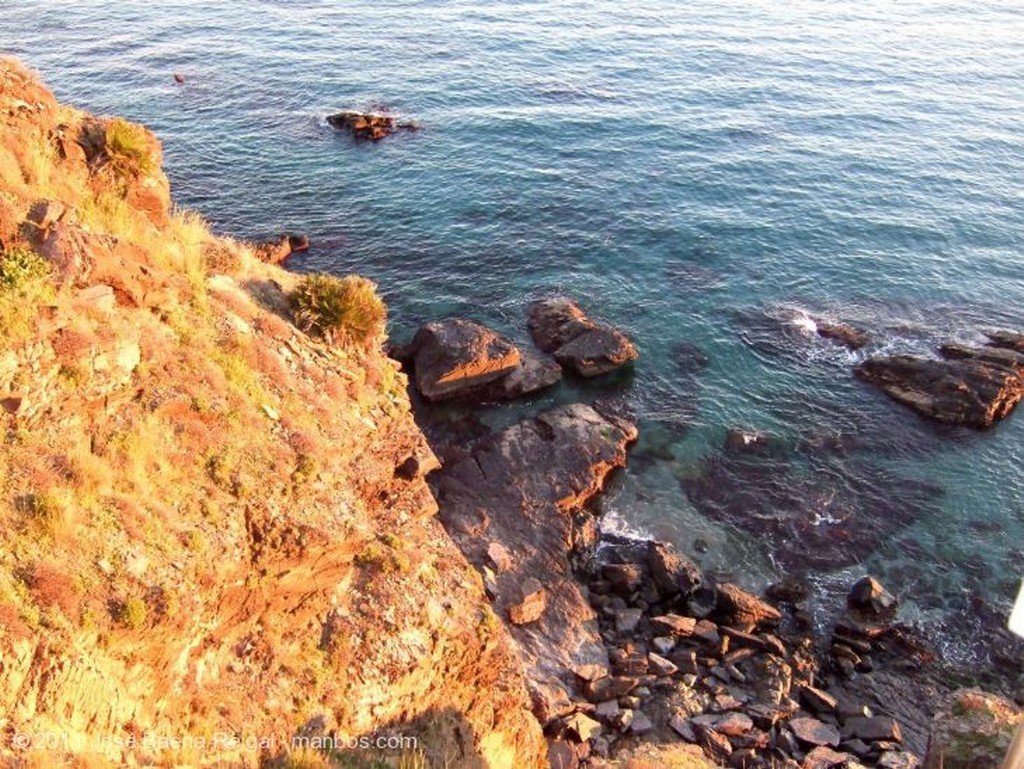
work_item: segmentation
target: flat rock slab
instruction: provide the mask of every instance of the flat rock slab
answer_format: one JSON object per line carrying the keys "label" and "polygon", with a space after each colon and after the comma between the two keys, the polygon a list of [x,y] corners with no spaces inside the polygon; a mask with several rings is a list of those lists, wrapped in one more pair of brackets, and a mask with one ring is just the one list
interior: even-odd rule
{"label": "flat rock slab", "polygon": [[[579,685],[572,670],[591,664],[606,668],[610,665],[594,612],[573,575],[570,556],[580,544],[586,544],[595,520],[582,506],[599,493],[610,470],[625,465],[627,445],[637,438],[636,426],[614,415],[603,414],[588,405],[574,404],[551,410],[482,439],[471,453],[443,469],[436,478],[441,521],[470,562],[482,569],[490,561],[487,550],[497,542],[514,556],[509,567],[496,574],[495,612],[504,618],[510,603],[521,600],[521,584],[531,576],[543,585],[547,595],[546,608],[536,622],[509,628],[521,649],[529,677],[536,682],[557,683],[573,688]],[[593,701],[607,700],[619,695],[606,693]]]}
{"label": "flat rock slab", "polygon": [[790,719],[788,724],[797,738],[802,742],[809,745],[835,747],[839,745],[840,739],[840,731],[834,726],[823,722],[817,719],[808,717]]}
{"label": "flat rock slab", "polygon": [[417,333],[406,352],[413,362],[417,389],[426,400],[435,401],[467,395],[513,372],[520,366],[521,356],[517,347],[506,338],[476,322],[458,317],[425,324]]}
{"label": "flat rock slab", "polygon": [[634,345],[623,333],[608,325],[595,322],[588,317],[575,301],[565,298],[555,298],[534,302],[528,309],[528,326],[535,343],[544,352],[551,353],[562,367],[585,377],[592,377],[607,373],[638,358],[638,354]]}
{"label": "flat rock slab", "polygon": [[980,429],[989,428],[1012,412],[1024,395],[1024,354],[1016,346],[1016,339],[1008,334],[999,338],[986,347],[970,347],[959,345],[945,345],[941,350],[943,359],[933,359],[910,355],[874,357],[856,367],[855,372],[859,377],[876,386],[893,399],[936,421]]}

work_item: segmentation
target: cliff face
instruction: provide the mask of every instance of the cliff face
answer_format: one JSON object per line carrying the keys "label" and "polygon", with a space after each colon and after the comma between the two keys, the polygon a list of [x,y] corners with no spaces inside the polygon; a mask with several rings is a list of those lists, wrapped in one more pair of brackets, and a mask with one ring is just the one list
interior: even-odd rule
{"label": "cliff face", "polygon": [[[117,119],[98,119],[63,106],[19,64],[2,60],[0,67],[0,517],[0,757],[55,762],[63,752],[111,761],[193,765],[228,759],[264,764],[297,752],[296,745],[340,743],[389,730],[419,739],[419,750],[432,765],[526,767],[544,764],[544,744],[511,642],[486,601],[480,579],[435,520],[436,505],[422,476],[436,464],[411,416],[403,375],[381,351],[380,338],[367,345],[327,345],[294,326],[287,299],[298,278],[258,260],[250,245],[212,236],[197,216],[172,210],[157,139],[140,127]],[[328,762],[321,752],[303,760]]]}

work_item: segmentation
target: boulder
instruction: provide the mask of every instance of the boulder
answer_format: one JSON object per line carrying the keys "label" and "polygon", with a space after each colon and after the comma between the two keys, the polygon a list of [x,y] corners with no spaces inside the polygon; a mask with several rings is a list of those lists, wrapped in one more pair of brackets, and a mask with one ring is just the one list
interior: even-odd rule
{"label": "boulder", "polygon": [[561,366],[585,377],[591,377],[607,373],[637,358],[638,354],[632,342],[621,332],[605,324],[600,324],[590,319],[574,301],[566,298],[557,298],[534,302],[528,309],[528,323],[531,334],[538,347],[544,352],[551,353]]}
{"label": "boulder", "polygon": [[703,582],[703,576],[699,566],[689,559],[675,551],[671,546],[651,540],[648,544],[647,555],[647,563],[651,574],[651,578],[661,595],[669,598],[679,594],[688,595]]}
{"label": "boulder", "polygon": [[466,319],[451,318],[425,324],[417,333],[407,351],[411,357],[415,371],[415,382],[420,393],[426,400],[435,401],[467,395],[515,370],[521,364],[520,352],[511,341],[482,325]]}
{"label": "boulder", "polygon": [[798,717],[790,720],[788,724],[797,738],[803,743],[816,746],[838,747],[840,740],[840,731],[834,726],[810,717]]}
{"label": "boulder", "polygon": [[843,731],[844,738],[860,739],[866,742],[884,741],[898,743],[902,742],[902,732],[896,720],[887,716],[875,716],[871,717],[855,717],[847,719],[844,724]]}
{"label": "boulder", "polygon": [[782,618],[781,612],[776,608],[764,600],[732,583],[723,583],[718,585],[718,612],[726,623],[733,625],[745,625],[776,624],[780,622]]}
{"label": "boulder", "polygon": [[891,619],[895,614],[898,602],[897,598],[886,590],[878,580],[869,575],[861,578],[852,586],[847,599],[848,605],[873,619]]}
{"label": "boulder", "polygon": [[304,251],[309,248],[309,238],[303,234],[290,234],[286,233],[277,237],[254,244],[253,249],[258,259],[269,264],[281,264],[294,253]]}
{"label": "boulder", "polygon": [[960,345],[946,345],[941,349],[942,359],[933,359],[910,355],[872,357],[855,368],[855,372],[860,378],[878,387],[893,399],[936,421],[980,429],[989,428],[1012,412],[1024,394],[1024,353],[1012,347],[1009,336],[1001,336],[999,345],[979,348]]}

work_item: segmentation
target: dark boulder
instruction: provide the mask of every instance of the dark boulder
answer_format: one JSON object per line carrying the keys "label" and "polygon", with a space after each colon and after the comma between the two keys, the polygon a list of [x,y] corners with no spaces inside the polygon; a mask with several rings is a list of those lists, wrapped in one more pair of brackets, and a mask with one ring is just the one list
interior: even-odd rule
{"label": "dark boulder", "polygon": [[281,264],[294,253],[307,250],[309,246],[309,240],[306,235],[298,233],[285,233],[279,236],[254,244],[253,248],[255,254],[260,261],[272,264]]}
{"label": "dark boulder", "polygon": [[851,350],[858,350],[870,343],[870,338],[867,333],[847,323],[818,320],[816,326],[818,335],[846,347]]}
{"label": "dark boulder", "polygon": [[607,325],[595,322],[586,315],[576,302],[566,298],[556,298],[534,302],[528,309],[528,323],[530,332],[537,346],[544,352],[551,353],[563,368],[569,369],[585,377],[591,377],[607,373],[638,358],[638,354],[634,345],[623,333]]}
{"label": "dark boulder", "polygon": [[389,115],[366,113],[351,111],[345,111],[327,116],[327,122],[336,129],[349,131],[356,138],[362,140],[379,141],[400,130],[414,131],[418,129],[418,125],[412,122],[402,122]]}
{"label": "dark boulder", "polygon": [[688,595],[703,582],[703,577],[700,567],[688,558],[675,551],[671,546],[650,540],[647,551],[647,562],[651,577],[661,596],[670,598],[679,594]]}
{"label": "dark boulder", "polygon": [[779,610],[759,597],[731,583],[723,583],[718,585],[718,612],[725,622],[732,625],[742,625],[755,626],[763,624],[778,624],[781,620],[782,616]]}
{"label": "dark boulder", "polygon": [[929,418],[949,424],[964,425],[979,429],[988,428],[1011,413],[1024,395],[1024,353],[1008,347],[986,347],[978,348],[952,344],[942,347],[942,360],[910,355],[900,355],[871,358],[855,368],[855,374],[878,387],[889,396]]}
{"label": "dark boulder", "polygon": [[852,585],[847,599],[849,606],[859,611],[872,619],[891,619],[895,614],[898,602],[897,598],[884,588],[878,580],[870,576],[864,576]]}

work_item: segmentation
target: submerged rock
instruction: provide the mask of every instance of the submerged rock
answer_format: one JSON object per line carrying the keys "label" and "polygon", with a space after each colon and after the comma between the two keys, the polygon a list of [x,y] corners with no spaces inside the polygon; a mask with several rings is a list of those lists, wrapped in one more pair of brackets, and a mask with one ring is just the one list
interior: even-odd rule
{"label": "submerged rock", "polygon": [[890,619],[894,616],[898,603],[897,598],[884,588],[878,580],[870,576],[864,576],[852,586],[847,599],[849,606],[874,619]]}
{"label": "submerged rock", "polygon": [[874,357],[856,367],[855,374],[879,388],[893,399],[936,421],[979,429],[988,428],[1011,413],[1024,395],[1024,353],[1012,347],[1011,336],[1001,337],[989,347],[972,347],[951,344],[941,347],[942,360],[910,355]]}
{"label": "submerged rock", "polygon": [[870,336],[865,332],[847,323],[816,320],[816,327],[818,335],[844,346],[851,350],[858,350],[870,343]]}
{"label": "submerged rock", "polygon": [[534,302],[528,309],[528,323],[530,332],[537,346],[544,352],[551,353],[562,366],[587,378],[607,373],[638,358],[638,354],[634,345],[623,333],[607,325],[595,322],[586,315],[576,302],[566,298],[555,298]]}

